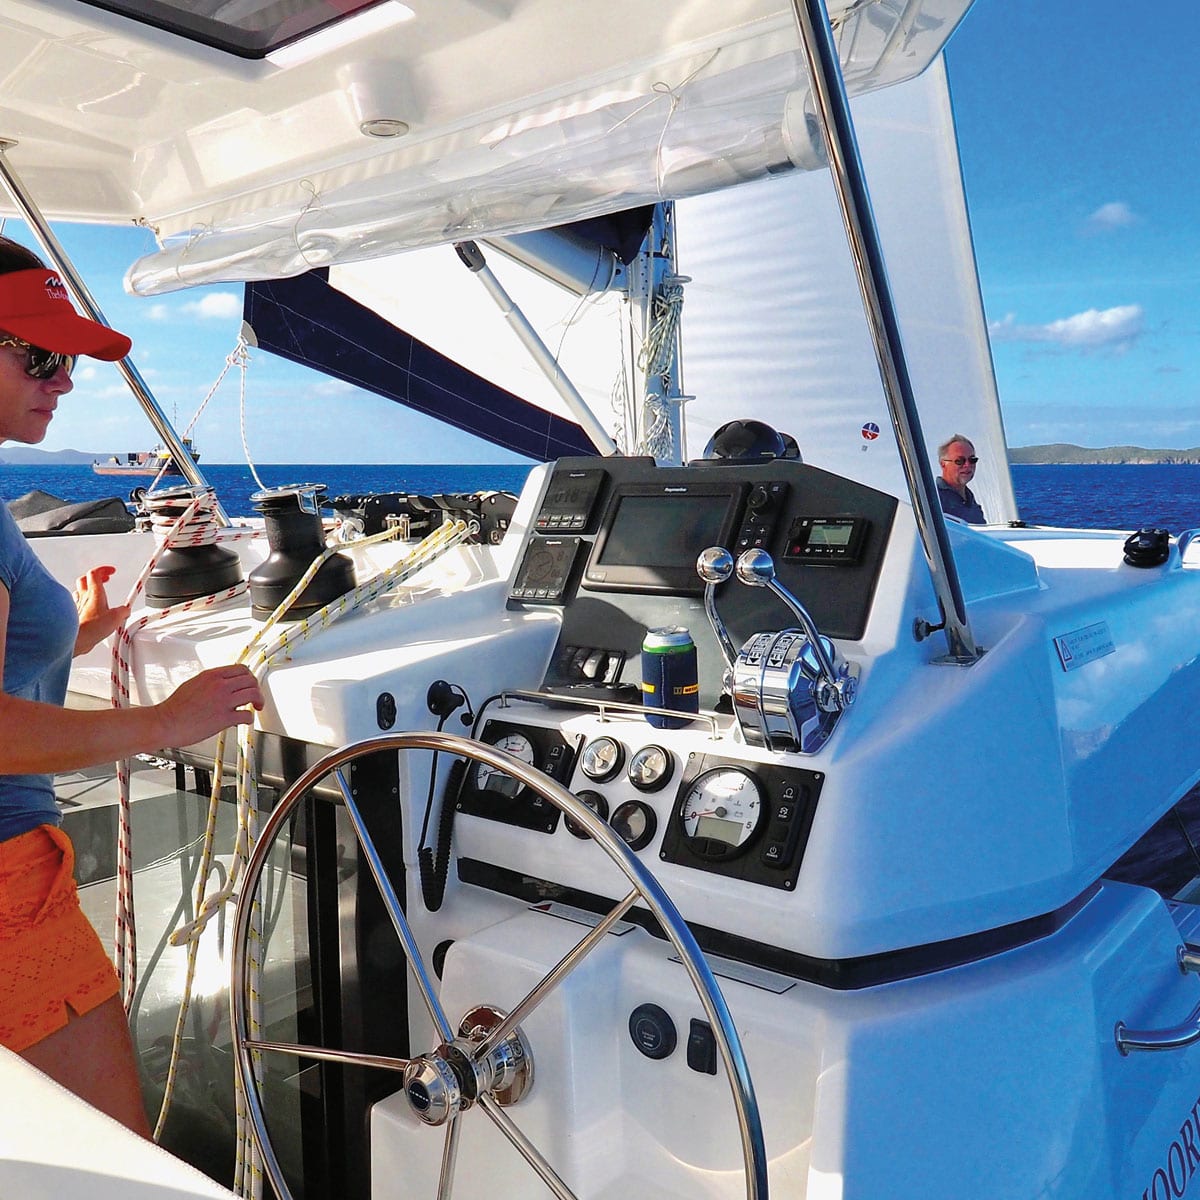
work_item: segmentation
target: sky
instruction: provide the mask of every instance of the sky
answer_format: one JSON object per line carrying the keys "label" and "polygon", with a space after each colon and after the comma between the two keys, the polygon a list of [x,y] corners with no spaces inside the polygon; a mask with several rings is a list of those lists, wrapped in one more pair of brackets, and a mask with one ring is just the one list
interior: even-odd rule
{"label": "sky", "polygon": [[[1099,0],[977,0],[948,45],[947,58],[969,212],[1008,442],[1013,446],[1063,441],[1092,446],[1128,443],[1157,448],[1200,447],[1200,407],[1195,403],[1200,367],[1200,217],[1194,47],[1200,40],[1200,9],[1188,0],[1145,6]],[[395,405],[261,352],[251,356],[244,437],[255,462],[325,463],[394,461],[425,462],[499,463],[524,460]],[[154,248],[148,231],[65,225],[56,229],[111,324],[134,337],[133,359],[167,414],[182,428],[190,422],[234,348],[241,317],[241,288],[226,284],[142,301],[125,294],[120,283],[130,261]],[[43,447],[103,454],[146,448],[156,439],[136,407],[112,402],[126,387],[112,367],[87,360],[77,369],[75,395],[61,406]],[[196,424],[196,440],[206,462],[243,462],[237,372],[230,373]],[[29,241],[20,221],[9,221],[4,232]]]}

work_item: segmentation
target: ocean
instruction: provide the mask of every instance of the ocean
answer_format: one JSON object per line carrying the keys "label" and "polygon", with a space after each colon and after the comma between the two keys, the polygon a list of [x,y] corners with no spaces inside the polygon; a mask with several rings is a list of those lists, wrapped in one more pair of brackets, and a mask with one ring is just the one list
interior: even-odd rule
{"label": "ocean", "polygon": [[[1166,528],[1173,533],[1200,526],[1200,465],[1013,466],[1012,475],[1021,516],[1027,523],[1086,528],[1133,529],[1148,525]],[[531,467],[520,465],[298,465],[260,465],[258,472],[268,487],[311,482],[326,483],[328,496],[374,492],[413,492],[425,495],[491,489],[519,492]],[[150,480],[96,476],[88,465],[49,465],[27,466],[0,464],[0,495],[9,500],[36,488],[75,502],[115,495],[125,497],[134,486],[148,484]],[[253,515],[249,497],[259,487],[245,465],[202,464],[205,474],[230,516]]]}

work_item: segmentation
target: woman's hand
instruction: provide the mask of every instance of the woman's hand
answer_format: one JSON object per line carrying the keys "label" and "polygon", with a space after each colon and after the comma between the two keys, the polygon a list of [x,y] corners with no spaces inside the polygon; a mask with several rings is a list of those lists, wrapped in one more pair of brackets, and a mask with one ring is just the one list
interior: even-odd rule
{"label": "woman's hand", "polygon": [[250,708],[262,710],[263,696],[256,679],[249,669],[239,664],[206,670],[181,684],[170,697],[157,706],[164,725],[162,747],[177,747],[190,745],[233,725],[250,724],[254,718]]}
{"label": "woman's hand", "polygon": [[74,596],[79,622],[79,628],[74,650],[76,656],[86,653],[110,635],[128,618],[130,610],[129,605],[109,606],[105,586],[115,574],[115,567],[106,565],[93,568],[77,579]]}

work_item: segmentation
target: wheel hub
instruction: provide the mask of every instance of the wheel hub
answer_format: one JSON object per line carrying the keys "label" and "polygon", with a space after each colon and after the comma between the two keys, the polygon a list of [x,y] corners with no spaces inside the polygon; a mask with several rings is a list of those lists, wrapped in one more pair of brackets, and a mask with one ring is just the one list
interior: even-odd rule
{"label": "wheel hub", "polygon": [[528,1044],[519,1029],[514,1030],[481,1057],[475,1057],[487,1037],[507,1015],[495,1007],[484,1005],[473,1009],[464,1016],[459,1026],[458,1035],[452,1042],[439,1045],[434,1051],[411,1060],[404,1073],[404,1093],[411,1112],[420,1121],[431,1126],[441,1126],[474,1105],[482,1094],[486,1094],[503,1106],[515,1105],[528,1091],[533,1081],[533,1061]]}

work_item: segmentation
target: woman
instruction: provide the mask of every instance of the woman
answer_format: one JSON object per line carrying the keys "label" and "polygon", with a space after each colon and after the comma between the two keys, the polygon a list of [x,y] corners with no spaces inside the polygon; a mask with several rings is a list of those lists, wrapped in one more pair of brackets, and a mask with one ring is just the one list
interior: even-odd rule
{"label": "woman", "polygon": [[[165,746],[189,745],[234,724],[249,723],[263,699],[253,675],[241,665],[211,669],[191,678],[159,705],[94,711],[63,709],[71,656],[88,651],[117,628],[128,609],[109,605],[104,587],[114,570],[101,565],[78,580],[75,598],[45,571],[0,501],[0,1019],[0,1042],[100,1109],[148,1136],[135,1059],[114,969],[100,941],[81,912],[73,878],[73,851],[60,826],[51,774],[114,760]],[[128,354],[130,339],[76,313],[58,277],[24,246],[0,236],[0,441],[42,442],[60,398],[72,389],[70,374],[76,356],[84,354],[111,361]]]}

